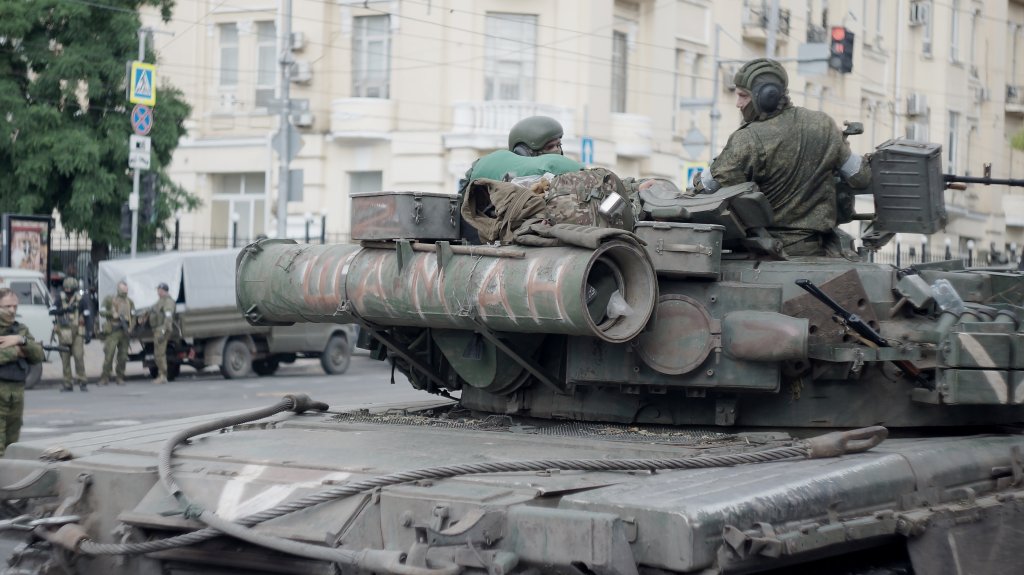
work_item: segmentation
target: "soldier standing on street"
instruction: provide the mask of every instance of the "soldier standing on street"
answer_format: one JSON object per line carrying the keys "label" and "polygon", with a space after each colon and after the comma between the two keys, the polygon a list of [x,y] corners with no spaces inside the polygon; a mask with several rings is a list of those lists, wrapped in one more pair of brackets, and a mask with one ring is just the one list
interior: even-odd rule
{"label": "soldier standing on street", "polygon": [[167,382],[167,365],[166,352],[168,341],[174,325],[175,301],[168,295],[169,289],[167,283],[161,283],[156,287],[159,298],[157,302],[149,312],[149,324],[153,331],[154,351],[154,358],[158,371],[158,375],[153,384],[163,384]]}
{"label": "soldier standing on street", "polygon": [[780,240],[787,256],[840,255],[843,251],[839,246],[840,233],[837,227],[837,200],[835,178],[836,173],[853,188],[865,188],[870,182],[870,168],[862,156],[851,152],[835,122],[826,114],[791,105],[788,93],[788,76],[783,66],[774,60],[762,58],[746,62],[735,75],[737,106],[741,111],[744,123],[730,137],[725,147],[709,168],[695,175],[693,184],[698,191],[714,192],[723,187],[749,182],[756,183],[769,201],[774,213],[774,221],[768,233]]}
{"label": "soldier standing on street", "polygon": [[8,288],[0,288],[0,457],[4,454],[7,446],[18,441],[22,424],[24,408],[24,385],[30,370],[29,366],[41,363],[44,359],[43,347],[34,340],[27,327],[15,321],[19,301],[17,294]]}
{"label": "soldier standing on street", "polygon": [[116,382],[119,386],[124,384],[124,377],[131,332],[134,326],[134,317],[135,307],[134,303],[128,296],[128,284],[123,280],[117,284],[117,295],[105,297],[102,314],[106,321],[107,336],[104,345],[104,360],[101,377],[99,381],[99,385],[108,385],[110,376],[112,364],[116,353],[117,360],[116,367]]}
{"label": "soldier standing on street", "polygon": [[73,379],[71,361],[73,356],[77,375],[77,383],[81,391],[87,391],[87,379],[84,362],[84,345],[91,340],[91,335],[88,331],[86,321],[91,312],[87,301],[78,289],[78,283],[72,276],[64,279],[58,302],[51,311],[58,337],[58,343],[69,350],[60,352],[63,368],[63,379],[62,392],[72,392],[76,379]]}

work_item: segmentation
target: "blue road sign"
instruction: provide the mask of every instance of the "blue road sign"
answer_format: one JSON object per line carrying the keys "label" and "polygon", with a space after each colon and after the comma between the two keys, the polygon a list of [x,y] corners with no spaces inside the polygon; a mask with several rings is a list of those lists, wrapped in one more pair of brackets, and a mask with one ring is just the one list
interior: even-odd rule
{"label": "blue road sign", "polygon": [[593,164],[594,160],[594,142],[592,138],[588,137],[581,138],[581,163],[586,165]]}
{"label": "blue road sign", "polygon": [[155,65],[147,64],[143,62],[132,61],[130,71],[130,88],[129,101],[132,103],[150,106],[154,106],[156,101],[155,88]]}
{"label": "blue road sign", "polygon": [[131,120],[132,128],[137,135],[144,136],[149,134],[153,126],[153,118],[152,109],[147,106],[137,105],[132,109]]}

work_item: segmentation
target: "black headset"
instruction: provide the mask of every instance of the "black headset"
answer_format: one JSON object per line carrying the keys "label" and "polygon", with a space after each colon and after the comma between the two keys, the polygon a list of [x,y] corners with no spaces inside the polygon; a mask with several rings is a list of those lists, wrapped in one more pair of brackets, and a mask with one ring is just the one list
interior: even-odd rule
{"label": "black headset", "polygon": [[533,157],[538,155],[537,153],[524,143],[520,143],[516,144],[511,151],[516,154],[520,156]]}
{"label": "black headset", "polygon": [[784,92],[782,85],[775,82],[764,82],[757,86],[752,95],[755,103],[759,112],[769,114],[775,112],[781,104]]}

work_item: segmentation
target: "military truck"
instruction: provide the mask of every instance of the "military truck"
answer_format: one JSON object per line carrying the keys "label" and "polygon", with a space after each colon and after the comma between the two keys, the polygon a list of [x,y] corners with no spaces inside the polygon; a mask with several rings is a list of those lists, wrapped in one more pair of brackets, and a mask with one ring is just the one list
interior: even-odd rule
{"label": "military truck", "polygon": [[[195,573],[580,574],[625,575],[678,573],[993,574],[1020,570],[1015,536],[1024,531],[1024,330],[1024,277],[1016,270],[972,269],[955,260],[897,267],[846,257],[787,258],[767,231],[773,216],[763,194],[750,184],[692,197],[654,181],[631,192],[611,178],[612,187],[573,191],[594,225],[540,222],[510,245],[468,245],[459,241],[459,211],[480,195],[471,191],[462,205],[450,197],[412,192],[383,192],[353,198],[353,235],[360,245],[304,245],[284,240],[261,240],[237,254],[237,300],[250,323],[263,326],[300,322],[360,323],[367,349],[437,399],[372,412],[329,407],[295,394],[262,410],[65,438],[55,450],[47,440],[13,444],[0,464],[0,484],[25,542],[11,562],[18,573]],[[897,140],[881,146],[872,157],[874,214],[867,245],[880,246],[895,232],[933,233],[945,223],[939,146]]]}
{"label": "military truck", "polygon": [[291,326],[254,326],[247,322],[237,306],[234,295],[234,264],[238,249],[177,252],[133,259],[108,260],[100,263],[98,291],[100,304],[115,293],[117,283],[123,280],[129,284],[129,295],[136,305],[138,317],[132,336],[139,346],[130,346],[129,360],[140,362],[154,376],[158,373],[153,354],[153,338],[147,322],[148,310],[157,300],[156,286],[163,281],[170,287],[169,295],[177,301],[175,324],[168,345],[168,375],[171,380],[178,376],[183,364],[200,371],[208,367],[217,367],[226,379],[242,378],[254,373],[261,376],[273,375],[282,363],[292,363],[298,358],[318,358],[325,373],[336,375],[343,374],[348,369],[358,330],[353,324],[331,325],[306,324]]}

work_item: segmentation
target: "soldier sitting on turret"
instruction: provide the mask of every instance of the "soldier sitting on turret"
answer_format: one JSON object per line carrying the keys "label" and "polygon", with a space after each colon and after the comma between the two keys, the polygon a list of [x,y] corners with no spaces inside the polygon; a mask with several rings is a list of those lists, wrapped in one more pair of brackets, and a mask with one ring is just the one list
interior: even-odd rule
{"label": "soldier sitting on turret", "polygon": [[862,156],[851,152],[835,122],[826,114],[791,105],[787,92],[788,76],[782,65],[776,61],[762,58],[746,62],[735,75],[736,105],[741,111],[744,123],[730,137],[725,147],[708,169],[694,176],[696,190],[710,193],[724,187],[753,181],[770,202],[774,215],[774,222],[768,233],[780,240],[787,256],[842,255],[841,232],[837,228],[837,203],[835,177],[837,173],[854,188],[866,188],[870,182],[870,168]]}

